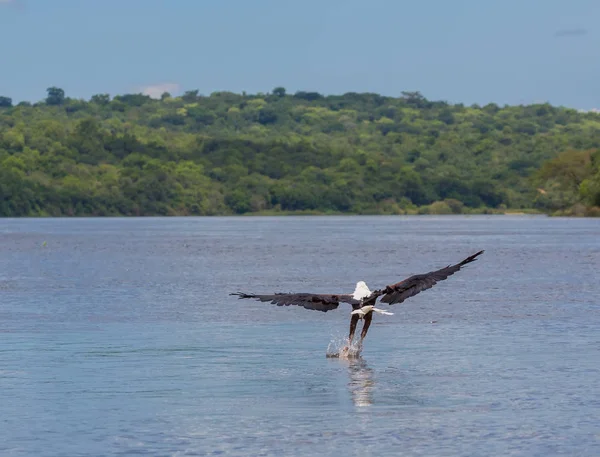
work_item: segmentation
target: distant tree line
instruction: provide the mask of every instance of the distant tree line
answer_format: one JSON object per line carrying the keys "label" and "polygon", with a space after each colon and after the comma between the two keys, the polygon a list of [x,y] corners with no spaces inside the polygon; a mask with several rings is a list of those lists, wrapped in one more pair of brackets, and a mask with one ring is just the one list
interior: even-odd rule
{"label": "distant tree line", "polygon": [[193,89],[177,97],[165,92],[158,100],[140,93],[119,95],[97,94],[86,101],[67,97],[63,88],[49,87],[44,101],[14,103],[9,96],[0,96],[0,216],[207,215],[296,212],[329,213],[390,214],[497,212],[534,209],[550,213],[574,215],[597,215],[600,202],[600,115],[544,104],[522,106],[466,105],[427,100],[420,92],[404,92],[397,98],[371,93],[332,95],[301,91],[289,95],[284,87],[277,87],[269,93],[245,94],[218,92],[203,96]]}

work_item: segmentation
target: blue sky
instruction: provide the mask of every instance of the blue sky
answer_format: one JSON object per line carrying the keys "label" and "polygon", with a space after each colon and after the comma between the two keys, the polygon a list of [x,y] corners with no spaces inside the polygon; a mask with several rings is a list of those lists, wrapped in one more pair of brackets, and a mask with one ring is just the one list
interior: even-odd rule
{"label": "blue sky", "polygon": [[353,91],[398,96],[403,91],[418,90],[429,99],[453,102],[513,104],[543,102],[583,109],[600,108],[600,0],[197,0],[0,0],[0,39],[1,45],[0,95],[11,96],[15,102],[43,100],[47,86],[61,86],[69,97],[87,98],[96,93],[116,94],[167,89],[174,94],[195,88],[205,95],[217,90],[267,92],[279,85],[291,92],[309,89],[330,95]]}

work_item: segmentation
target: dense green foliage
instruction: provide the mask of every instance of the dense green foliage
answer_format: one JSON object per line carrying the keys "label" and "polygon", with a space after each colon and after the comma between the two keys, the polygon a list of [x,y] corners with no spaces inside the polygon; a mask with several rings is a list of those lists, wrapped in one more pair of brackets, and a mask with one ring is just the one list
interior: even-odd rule
{"label": "dense green foliage", "polygon": [[[140,93],[112,97],[100,93],[87,101],[67,98],[62,88],[50,87],[43,102],[14,104],[10,97],[0,96],[0,216],[52,215],[208,215],[256,212],[303,211],[401,214],[420,212],[445,213],[532,208],[553,212],[580,202],[598,206],[599,173],[593,150],[600,147],[600,115],[542,104],[523,106],[466,106],[426,100],[419,92],[404,93],[398,99],[369,93],[327,96],[314,92],[299,92],[289,96],[281,86],[268,94],[249,95],[221,92],[203,96],[192,90],[177,98],[165,93],[158,101]],[[552,192],[565,193],[564,182],[552,172],[552,161],[568,150],[588,151],[588,169],[566,199],[555,198]]]}
{"label": "dense green foliage", "polygon": [[600,149],[594,150],[573,150],[567,151],[544,163],[542,167],[534,176],[535,180],[538,184],[538,196],[535,201],[536,205],[560,215],[600,216]]}

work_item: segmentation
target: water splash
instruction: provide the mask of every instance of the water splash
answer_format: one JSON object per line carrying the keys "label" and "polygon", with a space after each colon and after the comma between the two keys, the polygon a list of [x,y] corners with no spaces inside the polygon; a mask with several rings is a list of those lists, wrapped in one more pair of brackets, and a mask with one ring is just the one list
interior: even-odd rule
{"label": "water splash", "polygon": [[349,347],[347,343],[347,338],[336,337],[332,339],[329,344],[326,353],[327,358],[355,359],[359,358],[362,351],[362,346],[358,340],[353,341]]}

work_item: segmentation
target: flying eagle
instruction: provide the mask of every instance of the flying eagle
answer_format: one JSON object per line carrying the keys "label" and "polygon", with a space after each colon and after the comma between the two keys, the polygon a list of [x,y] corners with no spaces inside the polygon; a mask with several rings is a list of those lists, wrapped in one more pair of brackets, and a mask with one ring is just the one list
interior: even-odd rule
{"label": "flying eagle", "polygon": [[476,260],[476,257],[485,252],[481,250],[458,263],[435,271],[411,276],[399,282],[371,292],[364,281],[357,282],[354,293],[350,294],[283,293],[277,293],[270,295],[247,294],[239,292],[229,294],[244,298],[249,298],[271,303],[280,306],[298,305],[310,310],[326,312],[337,308],[340,302],[349,303],[352,307],[348,345],[352,344],[357,324],[360,319],[365,319],[360,337],[359,347],[362,347],[362,343],[366,336],[372,320],[373,312],[389,315],[394,314],[375,307],[377,299],[381,296],[381,302],[390,305],[403,302],[407,299],[435,285],[439,281],[444,280],[458,271],[465,265]]}

